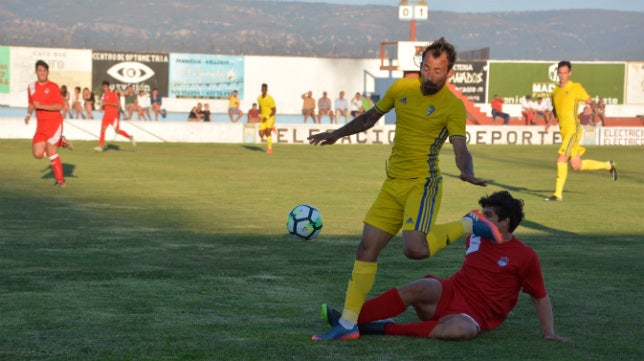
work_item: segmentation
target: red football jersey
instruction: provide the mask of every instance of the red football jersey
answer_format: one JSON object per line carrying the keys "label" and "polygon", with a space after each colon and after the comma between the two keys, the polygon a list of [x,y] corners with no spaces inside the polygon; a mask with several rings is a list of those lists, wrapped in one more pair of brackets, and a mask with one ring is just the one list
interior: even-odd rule
{"label": "red football jersey", "polygon": [[104,104],[104,119],[114,119],[118,117],[118,106],[110,105],[104,103],[112,103],[119,104],[119,98],[115,92],[111,91],[108,91],[103,94],[102,98],[102,102]]}
{"label": "red football jersey", "polygon": [[450,278],[465,297],[467,302],[477,314],[483,329],[492,329],[501,324],[516,304],[520,290],[538,299],[547,296],[545,288],[538,256],[531,248],[521,242],[515,237],[511,240],[502,244],[496,244],[472,234],[466,241],[467,249],[465,259],[461,269]]}
{"label": "red football jersey", "polygon": [[[64,102],[59,88],[57,84],[50,81],[43,83],[35,82],[28,85],[28,101],[29,105],[33,105],[35,101],[45,106],[46,105],[59,104],[64,107]],[[52,121],[57,122],[62,122],[63,119],[60,111],[36,110],[36,118],[38,122],[48,122]]]}

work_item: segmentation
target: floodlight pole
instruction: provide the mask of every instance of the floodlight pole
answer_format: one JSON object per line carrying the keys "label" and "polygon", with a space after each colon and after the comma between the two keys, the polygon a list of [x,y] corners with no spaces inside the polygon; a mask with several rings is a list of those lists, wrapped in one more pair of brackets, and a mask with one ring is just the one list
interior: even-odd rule
{"label": "floodlight pole", "polygon": [[427,2],[424,0],[413,1],[407,0],[401,0],[399,6],[399,20],[406,21],[410,21],[410,41],[416,41],[416,23],[417,19],[424,20],[428,20],[428,9]]}
{"label": "floodlight pole", "polygon": [[416,19],[412,19],[410,22],[410,41],[416,41]]}

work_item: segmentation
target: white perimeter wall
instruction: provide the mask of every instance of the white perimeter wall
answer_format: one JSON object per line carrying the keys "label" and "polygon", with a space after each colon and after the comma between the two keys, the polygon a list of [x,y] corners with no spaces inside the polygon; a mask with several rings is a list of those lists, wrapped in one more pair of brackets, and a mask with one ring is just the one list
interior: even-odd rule
{"label": "white perimeter wall", "polygon": [[[261,140],[257,135],[258,131],[257,124],[237,123],[210,123],[121,121],[121,128],[133,135],[139,143],[150,142],[232,143],[241,143],[260,144]],[[561,138],[557,127],[552,127],[547,134],[542,126],[467,126],[468,144],[496,144],[541,145],[561,144]],[[582,141],[583,145],[601,145],[644,146],[644,127],[590,127],[585,129]],[[323,131],[335,129],[337,125],[276,124],[276,132],[273,136],[273,144],[308,144],[306,137]],[[375,144],[392,145],[395,133],[395,125],[383,125],[374,127],[365,132],[340,139],[337,144]],[[64,135],[72,141],[79,140],[98,141],[101,120],[76,120],[66,119],[64,125]],[[32,139],[37,123],[33,121],[25,126],[23,118],[0,118],[0,139]],[[106,134],[106,142],[127,142],[128,140],[120,136],[116,137],[111,126]]]}

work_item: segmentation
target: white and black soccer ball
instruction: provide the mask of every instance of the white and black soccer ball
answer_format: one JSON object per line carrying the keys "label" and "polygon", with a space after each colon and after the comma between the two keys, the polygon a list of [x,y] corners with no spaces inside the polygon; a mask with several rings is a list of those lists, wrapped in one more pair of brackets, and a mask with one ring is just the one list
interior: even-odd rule
{"label": "white and black soccer ball", "polygon": [[306,204],[301,204],[294,207],[288,214],[286,225],[287,229],[290,234],[302,239],[307,240],[314,238],[319,234],[323,226],[321,214],[316,207]]}

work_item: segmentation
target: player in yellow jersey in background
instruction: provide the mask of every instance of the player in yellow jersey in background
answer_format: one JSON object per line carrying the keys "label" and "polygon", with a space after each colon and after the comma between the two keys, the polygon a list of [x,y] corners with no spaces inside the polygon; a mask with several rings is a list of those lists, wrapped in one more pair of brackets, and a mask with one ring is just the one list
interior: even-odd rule
{"label": "player in yellow jersey in background", "polygon": [[266,137],[267,148],[266,153],[268,154],[272,154],[272,133],[275,121],[276,107],[273,98],[267,92],[268,87],[266,83],[261,85],[261,95],[257,99],[257,103],[259,104],[260,116],[259,134],[261,138]]}
{"label": "player in yellow jersey in background", "polygon": [[347,288],[342,315],[327,332],[312,336],[313,340],[343,340],[359,338],[359,330],[356,324],[363,304],[374,283],[377,270],[377,259],[380,252],[402,228],[402,241],[405,255],[412,259],[420,259],[432,256],[438,251],[465,234],[474,232],[480,236],[502,242],[499,230],[478,212],[470,212],[462,220],[440,225],[434,224],[440,207],[442,192],[442,178],[438,163],[441,146],[449,138],[453,146],[456,164],[461,173],[460,178],[475,185],[486,186],[486,181],[474,177],[472,157],[466,146],[466,115],[464,104],[444,85],[453,74],[453,67],[456,60],[456,50],[443,37],[430,45],[423,51],[420,78],[402,78],[393,83],[384,96],[376,105],[344,126],[331,132],[315,134],[308,138],[311,144],[330,145],[342,137],[362,132],[374,126],[381,117],[392,109],[396,108],[396,130],[393,149],[388,162],[386,178],[379,194],[365,217],[362,237],[358,246],[353,270]]}
{"label": "player in yellow jersey in background", "polygon": [[558,66],[559,85],[554,88],[552,94],[552,103],[559,122],[562,143],[558,151],[557,164],[557,174],[555,191],[553,195],[544,200],[549,201],[559,201],[563,199],[563,191],[568,172],[568,160],[575,171],[598,170],[610,171],[614,181],[617,180],[617,172],[613,161],[582,160],[581,156],[585,153],[585,148],[580,146],[582,135],[582,127],[578,116],[580,103],[587,103],[595,113],[596,105],[581,84],[570,80],[572,73],[572,64],[568,61],[559,61]]}

